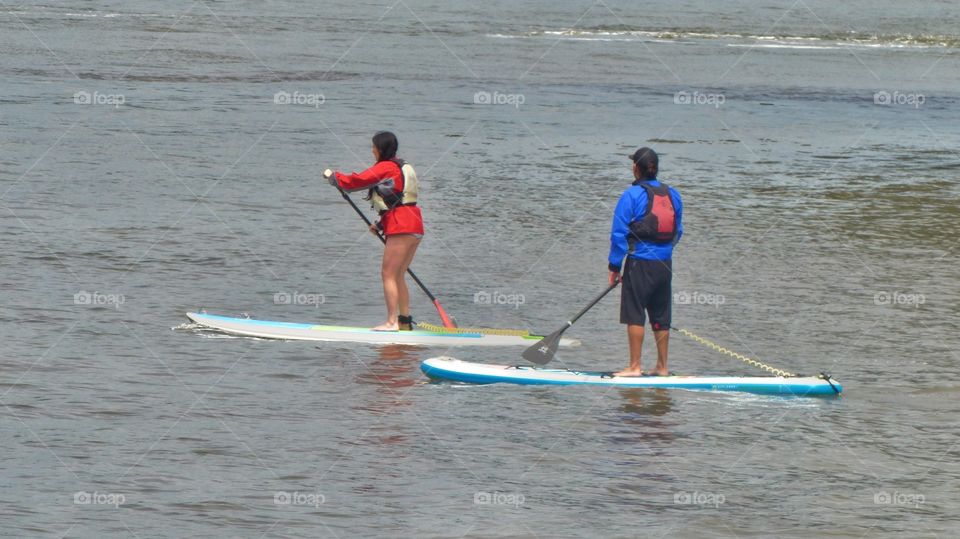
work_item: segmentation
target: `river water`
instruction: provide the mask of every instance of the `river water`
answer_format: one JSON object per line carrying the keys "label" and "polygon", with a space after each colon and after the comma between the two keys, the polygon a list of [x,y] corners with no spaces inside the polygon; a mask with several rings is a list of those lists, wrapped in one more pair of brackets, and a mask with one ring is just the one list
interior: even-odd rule
{"label": "river water", "polygon": [[[0,284],[2,291],[0,535],[22,537],[808,537],[952,537],[958,532],[958,335],[960,6],[952,2],[703,1],[599,2],[146,2],[0,3]],[[350,208],[318,176],[325,167],[359,171],[369,164],[369,137],[380,128],[397,131],[402,155],[419,170],[427,233],[413,267],[461,324],[552,330],[604,288],[611,208],[631,178],[626,154],[642,144],[660,151],[662,175],[684,195],[686,233],[674,256],[675,323],[742,353],[798,373],[831,372],[846,388],[842,399],[795,399],[674,391],[430,384],[417,369],[421,359],[444,354],[475,361],[519,363],[519,349],[444,349],[280,342],[218,336],[180,327],[189,309],[286,321],[373,325],[383,317],[378,278],[380,247]],[[612,371],[626,365],[626,340],[611,296],[567,332],[585,344],[557,356],[556,365]],[[747,375],[761,372],[674,334],[669,368],[679,373]],[[436,322],[430,303],[414,289],[414,315]]]}

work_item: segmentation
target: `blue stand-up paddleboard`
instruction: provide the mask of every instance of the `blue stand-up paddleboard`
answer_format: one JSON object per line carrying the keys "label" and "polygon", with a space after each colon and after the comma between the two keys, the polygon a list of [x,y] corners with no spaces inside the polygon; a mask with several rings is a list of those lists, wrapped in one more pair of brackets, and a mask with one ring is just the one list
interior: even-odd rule
{"label": "blue stand-up paddleboard", "polygon": [[421,370],[430,378],[480,384],[500,383],[554,385],[585,385],[614,386],[626,388],[664,388],[715,391],[727,391],[777,395],[816,396],[839,395],[842,390],[841,384],[827,376],[803,376],[785,377],[779,376],[757,377],[707,376],[661,376],[617,377],[610,373],[577,371],[562,369],[549,369],[521,366],[494,365],[468,362],[449,357],[434,357],[421,362]]}
{"label": "blue stand-up paddleboard", "polygon": [[[515,330],[481,329],[471,330],[454,329],[446,330],[438,326],[436,330],[392,331],[375,331],[369,328],[269,321],[221,316],[203,313],[186,313],[188,318],[201,326],[230,334],[272,339],[350,342],[357,342],[379,344],[396,344],[458,346],[528,346],[543,337],[526,334],[501,334],[496,332],[526,333]],[[574,339],[563,339],[560,346],[580,346],[580,341]]]}

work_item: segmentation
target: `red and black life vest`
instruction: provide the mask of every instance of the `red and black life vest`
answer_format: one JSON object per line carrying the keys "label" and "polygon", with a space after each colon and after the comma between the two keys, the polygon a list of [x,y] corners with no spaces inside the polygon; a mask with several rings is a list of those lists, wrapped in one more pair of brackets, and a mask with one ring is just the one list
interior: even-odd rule
{"label": "red and black life vest", "polygon": [[677,234],[676,213],[672,198],[667,185],[662,183],[658,186],[653,186],[648,183],[640,183],[647,193],[647,202],[643,216],[629,225],[631,232],[630,239],[659,244],[665,244],[673,242]]}

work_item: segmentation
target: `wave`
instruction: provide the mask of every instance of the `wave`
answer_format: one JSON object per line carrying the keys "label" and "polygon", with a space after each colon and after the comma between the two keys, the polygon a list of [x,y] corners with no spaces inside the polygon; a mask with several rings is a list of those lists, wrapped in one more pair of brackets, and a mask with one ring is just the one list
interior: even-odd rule
{"label": "wave", "polygon": [[0,8],[0,14],[9,14],[17,17],[38,18],[102,18],[106,19],[127,17],[134,18],[160,17],[175,18],[175,15],[165,15],[158,13],[104,12],[100,12],[92,10],[88,11],[59,11],[39,7],[32,10],[26,10],[13,8],[9,9]]}
{"label": "wave", "polygon": [[725,41],[730,46],[755,46],[777,48],[832,48],[852,47],[875,48],[960,48],[960,36],[929,34],[867,34],[854,32],[816,35],[763,35],[717,32],[706,29],[674,29],[653,31],[632,29],[599,27],[590,29],[570,29],[534,31],[521,34],[487,34],[490,38],[549,38],[580,41],[634,41],[688,43],[708,41]]}

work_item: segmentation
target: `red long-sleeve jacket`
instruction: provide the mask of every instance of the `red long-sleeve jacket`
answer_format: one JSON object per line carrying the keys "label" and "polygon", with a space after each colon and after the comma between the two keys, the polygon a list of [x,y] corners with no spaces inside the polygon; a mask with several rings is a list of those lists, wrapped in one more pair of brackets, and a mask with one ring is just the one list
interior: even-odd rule
{"label": "red long-sleeve jacket", "polygon": [[[404,187],[403,173],[398,165],[392,161],[384,160],[361,172],[348,174],[337,171],[335,175],[338,185],[346,191],[350,192],[368,189],[389,178],[394,180],[395,189],[402,191]],[[398,206],[381,214],[380,221],[385,236],[404,234],[413,234],[424,235],[424,229],[421,211],[418,206]]]}

